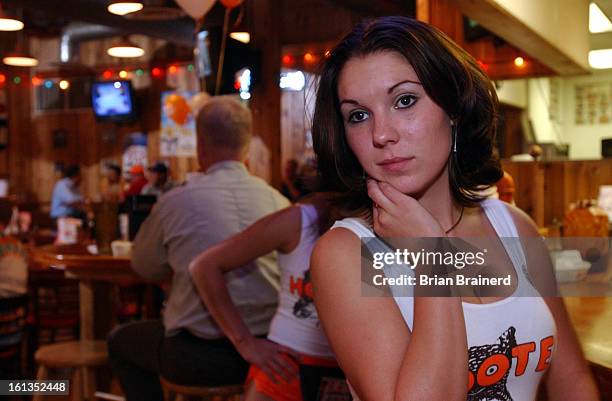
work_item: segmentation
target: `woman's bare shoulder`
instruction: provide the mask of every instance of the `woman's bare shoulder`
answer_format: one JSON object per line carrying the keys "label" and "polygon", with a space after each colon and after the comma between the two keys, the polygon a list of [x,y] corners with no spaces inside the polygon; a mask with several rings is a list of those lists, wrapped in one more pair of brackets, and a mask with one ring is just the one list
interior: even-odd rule
{"label": "woman's bare shoulder", "polygon": [[[340,261],[352,259],[353,260],[358,260],[360,256],[360,241],[358,236],[350,230],[346,228],[339,227],[327,231],[317,242],[313,251],[311,259],[311,268],[332,263],[336,264]],[[345,263],[340,263],[340,265],[345,265]]]}

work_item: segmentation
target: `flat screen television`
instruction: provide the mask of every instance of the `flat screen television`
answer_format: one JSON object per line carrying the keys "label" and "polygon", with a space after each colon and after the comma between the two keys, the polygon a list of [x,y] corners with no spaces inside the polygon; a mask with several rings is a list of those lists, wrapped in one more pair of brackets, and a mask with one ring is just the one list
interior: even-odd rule
{"label": "flat screen television", "polygon": [[114,81],[100,81],[92,83],[91,89],[92,107],[96,118],[101,121],[114,121],[119,122],[132,120],[136,117],[134,92],[130,81],[126,80],[118,80]]}

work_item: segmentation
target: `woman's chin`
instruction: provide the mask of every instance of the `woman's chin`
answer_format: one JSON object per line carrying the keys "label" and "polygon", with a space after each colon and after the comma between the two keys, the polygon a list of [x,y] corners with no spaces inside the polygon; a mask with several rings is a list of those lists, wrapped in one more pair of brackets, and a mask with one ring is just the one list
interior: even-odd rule
{"label": "woman's chin", "polygon": [[407,195],[414,196],[422,192],[424,187],[417,182],[411,177],[410,178],[404,177],[399,178],[397,177],[386,177],[381,180],[387,182],[399,191]]}

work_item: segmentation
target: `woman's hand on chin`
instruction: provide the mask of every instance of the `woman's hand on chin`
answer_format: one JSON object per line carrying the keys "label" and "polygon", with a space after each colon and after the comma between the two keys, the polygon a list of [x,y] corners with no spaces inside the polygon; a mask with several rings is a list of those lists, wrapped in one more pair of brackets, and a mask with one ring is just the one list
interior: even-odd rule
{"label": "woman's hand on chin", "polygon": [[439,222],[414,198],[401,192],[387,182],[378,182],[369,178],[367,185],[368,194],[374,203],[372,214],[373,218],[374,231],[381,237],[444,237],[445,233]]}

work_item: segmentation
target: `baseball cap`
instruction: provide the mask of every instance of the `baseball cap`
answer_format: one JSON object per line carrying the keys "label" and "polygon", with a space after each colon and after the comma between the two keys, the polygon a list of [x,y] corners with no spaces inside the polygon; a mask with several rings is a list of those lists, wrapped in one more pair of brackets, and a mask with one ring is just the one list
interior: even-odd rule
{"label": "baseball cap", "polygon": [[168,172],[168,168],[165,163],[161,162],[156,162],[156,163],[152,165],[147,169],[150,171],[160,173],[166,173]]}
{"label": "baseball cap", "polygon": [[134,165],[130,168],[129,172],[132,174],[142,174],[144,173],[144,169],[142,165]]}

